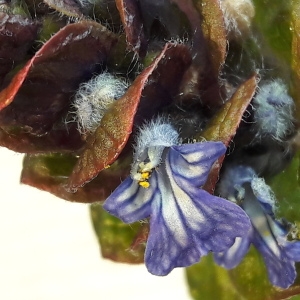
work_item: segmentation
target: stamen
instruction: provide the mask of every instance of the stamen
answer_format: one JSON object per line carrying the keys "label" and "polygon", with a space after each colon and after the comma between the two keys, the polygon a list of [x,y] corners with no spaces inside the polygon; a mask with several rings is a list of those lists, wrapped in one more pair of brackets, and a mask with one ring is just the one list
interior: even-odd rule
{"label": "stamen", "polygon": [[150,172],[142,172],[141,175],[142,178],[146,180],[148,180],[151,175]]}
{"label": "stamen", "polygon": [[144,188],[149,188],[150,187],[150,183],[147,181],[139,181],[139,185]]}

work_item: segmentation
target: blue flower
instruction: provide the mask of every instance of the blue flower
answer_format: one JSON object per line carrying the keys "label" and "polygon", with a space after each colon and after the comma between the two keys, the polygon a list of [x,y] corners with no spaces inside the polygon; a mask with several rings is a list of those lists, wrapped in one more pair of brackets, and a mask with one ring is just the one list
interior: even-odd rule
{"label": "blue flower", "polygon": [[236,267],[247,253],[251,243],[256,247],[263,257],[267,268],[269,279],[272,284],[282,288],[288,288],[294,281],[296,277],[295,262],[300,261],[300,241],[288,241],[287,236],[289,232],[289,226],[276,220],[274,215],[275,205],[275,198],[271,190],[265,183],[263,179],[257,177],[253,169],[243,166],[236,166],[223,173],[225,179],[220,181],[219,191],[222,196],[232,200],[240,201],[243,208],[250,218],[252,224],[252,228],[246,236],[236,239],[235,244],[228,250],[221,253],[215,254],[215,261],[219,264],[229,269]]}
{"label": "blue flower", "polygon": [[212,164],[227,150],[221,142],[209,142],[185,144],[179,145],[178,132],[161,118],[142,128],[136,143],[134,158],[131,171],[131,176],[124,180],[105,202],[103,206],[108,212],[127,223],[131,223],[146,218],[150,217],[150,230],[145,253],[145,263],[150,273],[157,275],[166,275],[176,267],[185,267],[198,262],[201,257],[211,251],[217,252],[226,251],[234,242],[236,237],[246,235],[250,227],[249,218],[239,206],[227,200],[214,196],[199,188],[206,182]]}

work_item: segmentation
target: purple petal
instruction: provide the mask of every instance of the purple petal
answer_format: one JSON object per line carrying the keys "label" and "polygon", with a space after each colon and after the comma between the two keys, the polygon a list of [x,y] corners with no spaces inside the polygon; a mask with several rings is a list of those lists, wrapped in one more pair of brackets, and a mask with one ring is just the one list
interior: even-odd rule
{"label": "purple petal", "polygon": [[251,183],[255,175],[255,173],[253,169],[249,167],[242,165],[239,165],[235,166],[231,166],[226,168],[218,185],[218,191],[221,196],[230,199],[234,199],[235,201],[239,200],[237,198],[238,194],[242,199],[244,195],[239,195],[239,193],[244,190],[243,189],[242,187],[245,182]]}
{"label": "purple petal", "polygon": [[173,268],[187,266],[198,262],[202,255],[206,255],[209,251],[220,252],[226,251],[234,242],[236,237],[247,235],[250,227],[250,222],[248,217],[240,207],[224,199],[213,196],[199,188],[206,180],[210,168],[216,159],[226,151],[225,146],[221,143],[208,142],[175,146],[165,150],[162,159],[162,163],[153,171],[149,180],[149,188],[141,187],[138,182],[128,178],[120,185],[104,203],[104,209],[128,223],[150,216],[150,231],[145,254],[145,262],[149,272],[158,275],[167,275]]}
{"label": "purple petal", "polygon": [[285,251],[288,257],[292,260],[296,262],[299,262],[300,260],[300,242],[298,241],[294,241],[292,242],[286,242],[285,249]]}
{"label": "purple petal", "polygon": [[[175,268],[188,266],[198,262],[203,253],[201,253],[194,243],[193,239],[190,232],[186,230],[185,224],[178,225],[177,216],[165,216],[162,213],[153,215],[150,221],[150,232],[147,243],[145,254],[145,262],[149,272],[155,275],[166,275]],[[166,220],[164,217],[169,217],[172,219]],[[183,220],[179,219],[180,224]],[[173,220],[175,225],[172,227]],[[179,232],[175,231],[179,228]]]}
{"label": "purple petal", "polygon": [[242,260],[247,253],[249,249],[251,242],[249,238],[247,237],[242,238],[238,237],[237,236],[235,243],[226,251],[225,252],[217,253],[214,255],[215,262],[219,265],[227,269],[231,269],[237,267],[235,266],[239,265]]}
{"label": "purple petal", "polygon": [[259,250],[265,262],[267,268],[269,279],[272,284],[282,288],[287,288],[294,283],[296,277],[295,262],[287,255],[285,251],[284,246],[280,247],[279,246],[280,252],[278,256],[273,253],[258,233],[253,235],[253,243],[255,247]]}
{"label": "purple petal", "polygon": [[250,227],[250,222],[248,217],[240,207],[224,199],[213,196],[206,192],[191,185],[188,185],[188,181],[180,175],[172,174],[172,167],[177,164],[170,165],[170,159],[174,152],[168,151],[166,162],[151,177],[157,176],[158,188],[162,196],[161,202],[156,199],[152,202],[152,212],[150,224],[150,232],[146,249],[145,260],[148,270],[155,275],[167,275],[173,268],[187,266],[198,262],[201,257],[210,251],[219,252],[227,250],[234,242],[236,237],[246,235]]}
{"label": "purple petal", "polygon": [[191,184],[197,187],[201,187],[206,181],[210,170],[214,162],[221,156],[226,153],[226,148],[224,144],[220,142],[204,142],[202,143],[185,144],[171,147],[169,153],[169,160],[172,167],[172,172],[185,179]]}
{"label": "purple petal", "polygon": [[151,185],[148,189],[143,188],[139,186],[137,182],[128,177],[121,184],[106,200],[103,205],[103,208],[113,215],[121,219],[125,223],[132,223],[139,220],[149,217],[151,213],[151,202],[156,198],[160,198],[160,194],[157,188],[157,184],[155,180],[152,180]]}

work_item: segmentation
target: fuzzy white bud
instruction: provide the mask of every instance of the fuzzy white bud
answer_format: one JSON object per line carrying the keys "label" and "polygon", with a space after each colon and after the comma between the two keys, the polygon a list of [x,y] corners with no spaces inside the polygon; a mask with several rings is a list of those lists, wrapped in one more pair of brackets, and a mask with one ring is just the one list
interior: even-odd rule
{"label": "fuzzy white bud", "polygon": [[286,85],[279,79],[272,81],[265,84],[260,87],[257,94],[253,100],[254,114],[254,128],[256,132],[256,138],[260,139],[260,138],[268,136],[272,137],[275,140],[280,141],[293,130],[293,120],[294,103],[292,98],[288,94]]}
{"label": "fuzzy white bud", "polygon": [[81,84],[75,95],[73,106],[75,108],[76,120],[78,124],[78,129],[80,133],[94,132],[98,126],[103,116],[111,104],[116,100],[123,96],[127,89],[129,85],[127,81],[123,79],[113,75],[107,72],[105,72],[93,78],[87,82]]}

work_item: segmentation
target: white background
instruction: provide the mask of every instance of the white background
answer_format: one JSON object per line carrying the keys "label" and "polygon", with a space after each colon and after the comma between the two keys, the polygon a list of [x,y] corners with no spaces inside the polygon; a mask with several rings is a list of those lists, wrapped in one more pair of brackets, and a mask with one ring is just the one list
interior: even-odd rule
{"label": "white background", "polygon": [[0,148],[0,264],[0,299],[7,300],[83,300],[117,299],[128,300],[173,299],[187,300],[191,299],[188,292],[183,269],[177,269],[165,277],[156,277],[148,273],[143,265],[135,266],[114,263],[100,257],[98,244],[90,222],[88,206],[83,204],[70,203],[34,188],[19,184],[19,180],[22,163],[22,155],[11,152],[4,148]]}

